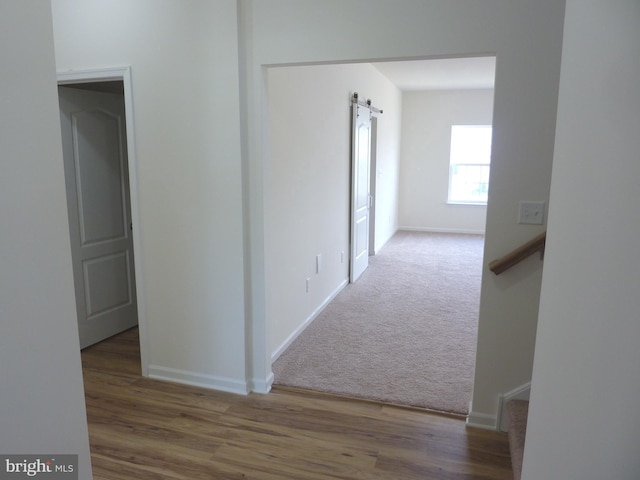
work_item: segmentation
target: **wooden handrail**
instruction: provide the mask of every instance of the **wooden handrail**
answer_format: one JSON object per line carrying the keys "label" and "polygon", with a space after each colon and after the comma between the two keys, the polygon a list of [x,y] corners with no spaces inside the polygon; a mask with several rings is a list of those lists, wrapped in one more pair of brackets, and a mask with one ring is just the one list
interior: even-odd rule
{"label": "wooden handrail", "polygon": [[546,233],[545,231],[531,240],[510,252],[504,256],[489,263],[489,268],[494,274],[498,275],[530,256],[538,251],[544,252],[546,240]]}

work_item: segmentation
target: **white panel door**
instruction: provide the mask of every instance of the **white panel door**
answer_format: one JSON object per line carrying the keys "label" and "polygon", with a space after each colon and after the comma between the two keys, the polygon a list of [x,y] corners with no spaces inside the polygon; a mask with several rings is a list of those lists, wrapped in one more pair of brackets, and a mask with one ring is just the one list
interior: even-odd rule
{"label": "white panel door", "polygon": [[123,95],[97,92],[66,87],[59,87],[60,110],[73,266],[81,349],[137,325],[137,314],[130,207],[124,104]]}
{"label": "white panel door", "polygon": [[350,274],[350,281],[354,283],[368,267],[369,247],[369,227],[370,195],[369,189],[370,183],[371,126],[371,109],[354,104],[353,113],[352,158],[351,239]]}

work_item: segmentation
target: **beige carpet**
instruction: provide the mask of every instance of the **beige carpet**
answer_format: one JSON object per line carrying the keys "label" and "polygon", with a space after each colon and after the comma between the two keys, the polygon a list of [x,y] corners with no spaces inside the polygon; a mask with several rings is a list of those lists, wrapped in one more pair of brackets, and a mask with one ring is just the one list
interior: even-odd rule
{"label": "beige carpet", "polygon": [[466,415],[472,390],[475,358],[483,241],[483,236],[439,234],[401,231],[397,233],[377,255],[370,258],[370,266],[356,283],[348,285],[307,328],[273,365],[275,384],[327,392]]}

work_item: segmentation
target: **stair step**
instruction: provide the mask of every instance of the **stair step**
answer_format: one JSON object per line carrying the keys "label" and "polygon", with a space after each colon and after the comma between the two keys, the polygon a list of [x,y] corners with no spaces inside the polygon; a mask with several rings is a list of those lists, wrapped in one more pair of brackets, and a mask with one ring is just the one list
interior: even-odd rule
{"label": "stair step", "polygon": [[514,480],[520,480],[521,474],[524,449],[529,402],[524,400],[509,400],[506,405],[509,422],[508,434],[514,478]]}

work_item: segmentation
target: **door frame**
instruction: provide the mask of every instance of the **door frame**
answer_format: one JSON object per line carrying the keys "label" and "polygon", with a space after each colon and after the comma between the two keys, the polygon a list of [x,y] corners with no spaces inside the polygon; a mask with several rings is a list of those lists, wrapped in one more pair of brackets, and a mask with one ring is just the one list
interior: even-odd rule
{"label": "door frame", "polygon": [[135,144],[131,66],[81,70],[58,71],[57,76],[57,84],[62,85],[84,83],[93,83],[107,81],[122,81],[124,88],[126,135],[128,158],[129,188],[131,208],[131,221],[134,234],[133,239],[135,278],[139,331],[140,339],[141,369],[143,376],[148,376],[148,349],[146,348],[147,336],[146,305],[144,301],[144,293],[142,251],[142,245],[140,237],[141,227],[139,208],[136,149]]}

